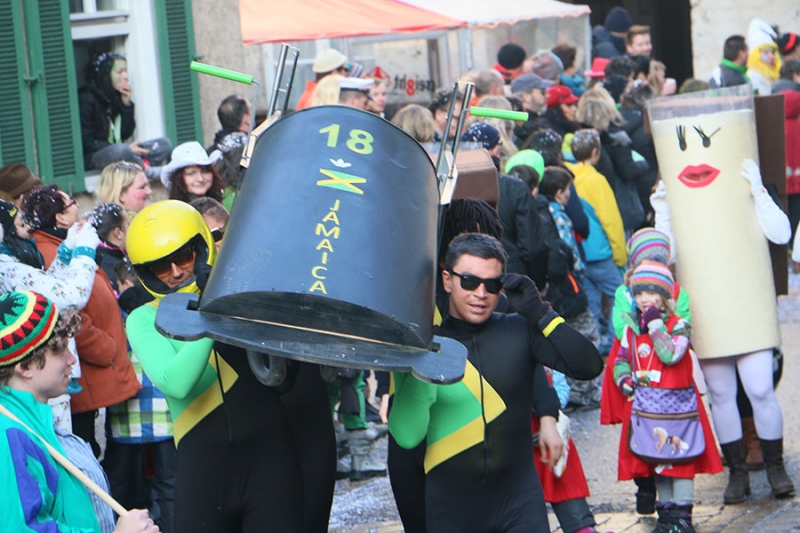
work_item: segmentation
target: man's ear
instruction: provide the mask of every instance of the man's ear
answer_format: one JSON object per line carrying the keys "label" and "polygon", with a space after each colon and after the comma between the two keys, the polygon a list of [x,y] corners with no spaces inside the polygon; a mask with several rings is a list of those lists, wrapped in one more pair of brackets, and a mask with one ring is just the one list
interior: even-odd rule
{"label": "man's ear", "polygon": [[451,273],[447,270],[445,268],[442,272],[442,279],[444,288],[447,293],[451,293],[452,287],[452,282],[453,282]]}
{"label": "man's ear", "polygon": [[17,363],[14,368],[14,372],[17,377],[27,381],[33,377],[32,366],[29,361],[24,363]]}

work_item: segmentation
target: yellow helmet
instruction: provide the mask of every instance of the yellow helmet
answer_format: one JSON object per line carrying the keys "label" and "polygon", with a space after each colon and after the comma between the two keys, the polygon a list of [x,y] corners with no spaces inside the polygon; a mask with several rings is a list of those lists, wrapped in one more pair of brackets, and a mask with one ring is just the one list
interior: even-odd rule
{"label": "yellow helmet", "polygon": [[[141,211],[131,220],[126,239],[127,253],[144,287],[157,298],[173,292],[190,292],[199,294],[201,290],[197,284],[198,273],[203,271],[207,274],[215,259],[216,249],[210,231],[200,213],[189,204],[176,200],[167,200],[152,204]],[[180,286],[171,289],[154,274],[151,267],[156,262],[179,250],[189,243],[195,253],[194,271],[196,275]]]}

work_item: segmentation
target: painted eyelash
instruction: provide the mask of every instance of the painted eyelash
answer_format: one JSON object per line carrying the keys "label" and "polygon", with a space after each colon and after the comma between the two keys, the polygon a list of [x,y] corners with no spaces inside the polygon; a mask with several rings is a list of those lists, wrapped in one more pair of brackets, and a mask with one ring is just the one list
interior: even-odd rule
{"label": "painted eyelash", "polygon": [[711,142],[711,138],[718,132],[722,129],[719,127],[713,132],[709,135],[705,134],[701,127],[697,126],[693,126],[693,128],[698,134],[701,137],[703,146],[707,148],[710,147]]}
{"label": "painted eyelash", "polygon": [[681,151],[686,151],[687,147],[685,132],[686,129],[685,126],[676,126],[676,131],[679,143],[679,147]]}

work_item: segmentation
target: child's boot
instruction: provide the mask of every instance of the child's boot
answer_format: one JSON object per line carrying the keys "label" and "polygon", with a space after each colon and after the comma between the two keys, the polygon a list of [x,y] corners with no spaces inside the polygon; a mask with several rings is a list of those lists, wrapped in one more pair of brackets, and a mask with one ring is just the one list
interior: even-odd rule
{"label": "child's boot", "polygon": [[672,505],[670,502],[655,502],[655,510],[658,516],[656,523],[656,526],[651,533],[670,533],[670,521],[669,519],[671,515]]}
{"label": "child's boot", "polygon": [[633,479],[638,489],[636,495],[636,510],[638,514],[645,515],[653,514],[656,510],[656,496],[655,477],[642,477]]}
{"label": "child's boot", "polygon": [[724,504],[734,504],[743,502],[750,493],[749,475],[745,461],[745,453],[743,441],[744,440],[740,439],[720,446],[725,457],[729,470],[729,481],[724,493]]}
{"label": "child's boot", "polygon": [[783,459],[783,439],[769,440],[761,439],[760,441],[766,466],[768,480],[771,486],[773,495],[777,498],[782,498],[792,496],[795,491],[794,486],[785,469]]}
{"label": "child's boot", "polygon": [[684,505],[679,505],[675,504],[671,511],[671,533],[696,533],[696,531],[692,524],[692,516],[693,506],[692,504]]}

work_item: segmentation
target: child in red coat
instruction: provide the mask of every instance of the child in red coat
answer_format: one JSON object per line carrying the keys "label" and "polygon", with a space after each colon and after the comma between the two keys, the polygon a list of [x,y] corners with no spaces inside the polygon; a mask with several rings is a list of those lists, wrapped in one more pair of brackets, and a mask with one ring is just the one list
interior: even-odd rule
{"label": "child in red coat", "polygon": [[[630,277],[629,286],[636,303],[636,309],[627,318],[620,348],[615,360],[614,377],[620,392],[632,398],[638,387],[672,390],[693,388],[693,366],[689,351],[689,323],[673,314],[674,281],[669,268],[656,261],[643,261]],[[655,475],[658,498],[656,509],[658,513],[657,531],[694,532],[691,521],[693,502],[693,479],[695,474],[702,473],[714,474],[722,471],[722,465],[712,432],[699,394],[694,390],[702,436],[706,444],[702,453],[688,462],[661,463],[646,461],[631,452],[629,441],[633,402],[627,403],[619,451],[618,480],[624,480]],[[690,449],[693,443],[682,442],[678,437],[664,435],[665,446],[679,445]]]}

